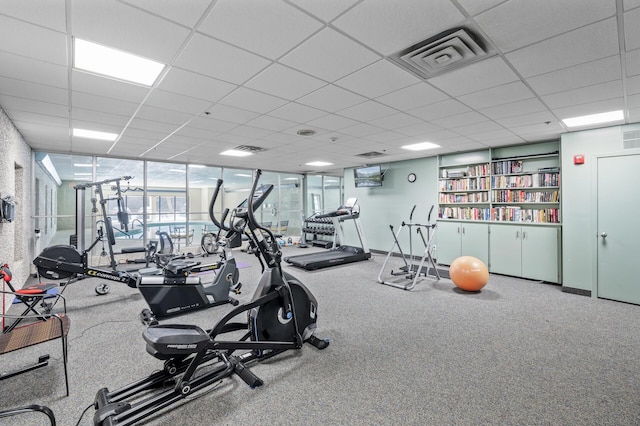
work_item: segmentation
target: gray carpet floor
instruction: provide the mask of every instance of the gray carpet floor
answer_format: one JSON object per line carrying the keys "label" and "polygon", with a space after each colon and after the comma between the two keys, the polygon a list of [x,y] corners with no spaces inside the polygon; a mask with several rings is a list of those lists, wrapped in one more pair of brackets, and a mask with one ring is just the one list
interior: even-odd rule
{"label": "gray carpet floor", "polygon": [[[146,425],[275,425],[640,425],[640,307],[561,292],[561,286],[495,275],[480,293],[464,293],[447,280],[422,279],[413,291],[405,291],[376,283],[384,255],[378,254],[367,261],[310,272],[289,266],[283,267],[309,287],[319,301],[318,337],[331,339],[331,345],[322,352],[308,345],[299,351],[291,351],[253,366],[252,371],[264,380],[264,386],[252,390],[235,376],[150,417]],[[72,324],[69,336],[70,397],[65,397],[60,350],[56,341],[0,356],[1,370],[36,359],[42,352],[52,354],[50,366],[0,382],[0,409],[34,403],[50,406],[61,425],[74,425],[102,386],[113,390],[162,368],[162,363],[146,353],[138,313],[147,306],[136,290],[114,283],[109,294],[100,297],[94,294],[95,280],[86,280],[70,285],[65,292]],[[255,257],[237,251],[238,260],[251,266],[240,271],[243,288],[240,300],[249,301],[261,270]],[[168,321],[211,327],[231,306],[220,306]],[[41,416],[27,415],[0,421],[8,425],[32,425],[47,424]],[[91,424],[94,411],[91,407],[79,423]],[[285,255],[306,253],[303,249],[285,248]]]}

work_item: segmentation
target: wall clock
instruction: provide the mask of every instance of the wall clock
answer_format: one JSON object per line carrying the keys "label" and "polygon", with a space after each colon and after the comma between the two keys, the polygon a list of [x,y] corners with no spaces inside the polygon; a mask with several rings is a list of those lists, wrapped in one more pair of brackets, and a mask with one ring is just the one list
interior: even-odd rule
{"label": "wall clock", "polygon": [[415,182],[417,177],[415,173],[409,173],[407,177],[407,180],[411,183]]}

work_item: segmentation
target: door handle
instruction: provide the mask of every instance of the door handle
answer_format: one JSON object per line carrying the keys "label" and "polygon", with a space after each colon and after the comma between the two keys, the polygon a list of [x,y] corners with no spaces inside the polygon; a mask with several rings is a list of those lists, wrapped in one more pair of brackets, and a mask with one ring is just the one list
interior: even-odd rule
{"label": "door handle", "polygon": [[519,239],[520,237],[520,232],[518,231],[516,231],[516,239]]}
{"label": "door handle", "polygon": [[601,236],[604,240],[607,236],[607,233],[605,232],[603,232],[600,234],[600,238]]}

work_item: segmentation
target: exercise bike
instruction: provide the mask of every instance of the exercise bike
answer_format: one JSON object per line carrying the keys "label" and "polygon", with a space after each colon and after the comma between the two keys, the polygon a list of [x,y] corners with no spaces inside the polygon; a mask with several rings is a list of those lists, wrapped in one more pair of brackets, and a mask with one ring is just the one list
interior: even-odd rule
{"label": "exercise bike", "polygon": [[[241,233],[223,224],[229,211],[225,209],[220,222],[216,219],[214,208],[223,180],[218,178],[215,190],[209,205],[209,215],[212,221],[219,229],[215,244],[221,249],[219,262],[202,264],[195,256],[180,256],[157,262],[163,270],[162,275],[140,275],[137,285],[139,290],[149,307],[141,312],[140,317],[143,324],[153,324],[162,319],[196,310],[217,306],[228,303],[238,305],[238,300],[230,296],[230,293],[239,294],[242,285],[239,281],[239,272],[232,249],[240,245]],[[216,274],[212,282],[202,285],[201,278],[197,274],[212,271]],[[224,230],[225,236],[221,235]]]}
{"label": "exercise bike", "polygon": [[[323,350],[329,345],[329,341],[319,339],[314,335],[318,313],[316,299],[302,283],[281,269],[281,253],[275,237],[270,230],[260,225],[254,215],[254,210],[259,207],[273,188],[273,184],[257,186],[262,170],[257,170],[250,194],[247,200],[232,211],[231,226],[238,233],[248,228],[247,233],[263,268],[256,291],[251,301],[234,308],[217,322],[211,330],[205,331],[196,325],[151,325],[142,332],[148,353],[164,363],[164,369],[114,391],[103,388],[97,392],[94,402],[94,425],[131,425],[148,417],[184,398],[235,374],[251,387],[261,386],[264,382],[249,369],[249,364],[270,358],[291,349],[300,349],[305,342]],[[223,333],[245,330],[245,334],[238,340],[219,340]],[[247,321],[240,323],[231,322],[236,316],[247,314]],[[235,353],[245,349],[245,353]]]}

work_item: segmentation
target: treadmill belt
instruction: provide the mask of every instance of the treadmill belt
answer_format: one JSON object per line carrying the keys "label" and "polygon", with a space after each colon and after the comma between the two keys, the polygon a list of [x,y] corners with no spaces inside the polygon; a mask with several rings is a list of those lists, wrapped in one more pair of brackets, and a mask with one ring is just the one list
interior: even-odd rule
{"label": "treadmill belt", "polygon": [[291,265],[303,268],[307,270],[314,270],[344,264],[370,259],[371,254],[359,248],[348,246],[340,246],[340,247],[325,251],[288,257],[284,260]]}

